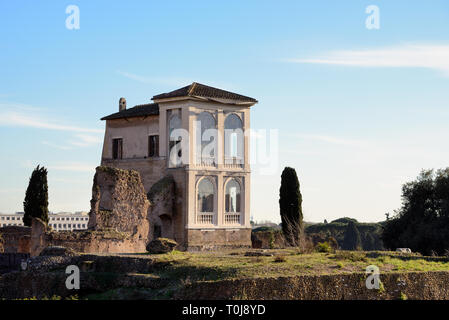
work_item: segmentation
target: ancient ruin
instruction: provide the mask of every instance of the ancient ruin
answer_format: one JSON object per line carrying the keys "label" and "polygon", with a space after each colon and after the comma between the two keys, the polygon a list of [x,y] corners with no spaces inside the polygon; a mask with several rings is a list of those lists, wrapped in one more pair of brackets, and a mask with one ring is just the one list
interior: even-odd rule
{"label": "ancient ruin", "polygon": [[145,252],[147,243],[152,237],[148,215],[150,204],[145,193],[138,172],[106,167],[97,167],[93,184],[90,217],[88,230],[56,232],[50,229],[40,219],[33,219],[31,231],[31,256],[37,256],[47,247],[59,246],[83,253],[128,253]]}
{"label": "ancient ruin", "polygon": [[[90,216],[87,230],[61,231],[57,232],[38,219],[33,219],[31,228],[22,227],[2,228],[4,251],[29,254],[36,257],[47,247],[61,246],[81,253],[128,253],[145,252],[148,244],[158,238],[172,239],[179,250],[200,250],[247,247],[251,247],[251,231],[249,207],[250,189],[249,138],[243,131],[250,128],[250,107],[258,102],[253,98],[196,83],[180,89],[152,97],[154,103],[137,106],[127,109],[126,98],[120,98],[119,111],[101,119],[106,121],[106,127],[101,166],[97,167],[93,183]],[[214,136],[205,139],[205,130],[213,130]]]}

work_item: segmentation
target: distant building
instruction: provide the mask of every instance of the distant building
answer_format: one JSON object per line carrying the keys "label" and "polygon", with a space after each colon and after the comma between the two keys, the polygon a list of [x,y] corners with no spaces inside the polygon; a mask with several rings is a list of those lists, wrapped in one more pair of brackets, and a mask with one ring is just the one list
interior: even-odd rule
{"label": "distant building", "polygon": [[[80,230],[87,229],[89,217],[87,212],[78,212],[74,213],[64,212],[58,213],[49,213],[49,220],[48,224],[53,230],[58,231],[67,231]],[[18,212],[14,214],[0,214],[0,227],[13,226],[23,226],[23,220],[24,212]]]}

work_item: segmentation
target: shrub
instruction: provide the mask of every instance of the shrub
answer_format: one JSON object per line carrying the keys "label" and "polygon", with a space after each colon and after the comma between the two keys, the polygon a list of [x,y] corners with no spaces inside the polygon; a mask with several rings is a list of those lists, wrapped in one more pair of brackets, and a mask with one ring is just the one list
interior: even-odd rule
{"label": "shrub", "polygon": [[276,256],[274,260],[274,262],[278,263],[282,262],[286,262],[286,258],[283,256]]}
{"label": "shrub", "polygon": [[321,242],[316,245],[315,250],[318,252],[328,253],[332,251],[332,248],[328,242]]}

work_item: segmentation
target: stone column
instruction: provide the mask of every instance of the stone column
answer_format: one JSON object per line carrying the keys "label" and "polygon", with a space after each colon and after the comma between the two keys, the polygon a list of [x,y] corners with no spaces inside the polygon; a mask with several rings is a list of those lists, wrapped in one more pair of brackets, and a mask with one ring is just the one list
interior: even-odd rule
{"label": "stone column", "polygon": [[[248,107],[243,113],[243,132],[247,134],[244,134],[244,169],[247,171],[251,170],[250,169],[250,163],[249,165],[250,157],[249,151],[250,145],[249,131],[250,127],[250,110]],[[249,130],[248,131],[248,132],[245,131]]]}
{"label": "stone column", "polygon": [[218,168],[221,169],[224,167],[224,116],[223,109],[218,109],[217,112],[217,142]]}
{"label": "stone column", "polygon": [[168,144],[167,137],[167,125],[166,108],[165,108],[160,105],[159,126],[159,156],[165,158],[167,155],[167,142]]}
{"label": "stone column", "polygon": [[224,196],[223,185],[224,181],[222,172],[219,172],[217,176],[217,226],[221,226],[220,227],[224,226],[224,202],[223,200]]}

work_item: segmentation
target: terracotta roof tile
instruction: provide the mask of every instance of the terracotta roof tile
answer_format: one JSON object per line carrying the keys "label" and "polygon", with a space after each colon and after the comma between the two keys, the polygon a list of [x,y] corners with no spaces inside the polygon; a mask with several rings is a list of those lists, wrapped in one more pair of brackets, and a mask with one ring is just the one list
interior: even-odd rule
{"label": "terracotta roof tile", "polygon": [[151,104],[146,104],[138,105],[133,107],[101,118],[101,120],[109,120],[126,118],[137,117],[153,115],[159,115],[159,108],[158,104],[154,103],[149,103]]}
{"label": "terracotta roof tile", "polygon": [[216,88],[205,85],[199,83],[193,82],[192,84],[170,92],[157,95],[153,96],[153,100],[168,98],[189,96],[193,96],[209,98],[236,100],[244,102],[252,102],[256,103],[258,101],[256,99]]}

